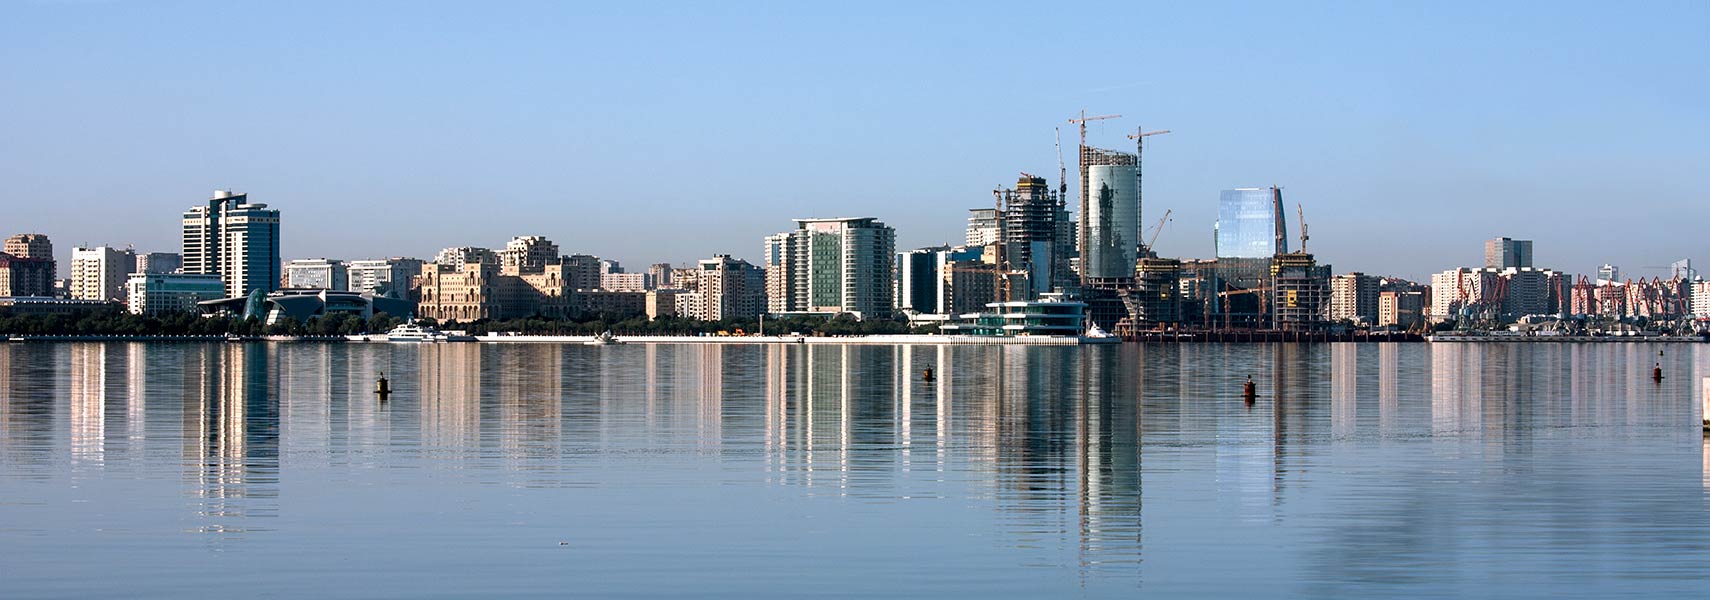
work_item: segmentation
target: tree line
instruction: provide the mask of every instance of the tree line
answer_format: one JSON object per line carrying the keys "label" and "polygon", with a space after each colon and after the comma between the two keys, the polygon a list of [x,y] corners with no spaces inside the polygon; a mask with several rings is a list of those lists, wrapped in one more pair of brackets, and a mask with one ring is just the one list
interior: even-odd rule
{"label": "tree line", "polygon": [[[137,315],[119,310],[104,310],[73,314],[13,314],[0,310],[0,335],[49,336],[71,335],[94,336],[258,336],[262,335],[333,336],[384,333],[402,323],[403,319],[382,312],[369,318],[340,313],[301,321],[287,320],[269,325],[254,319],[219,316],[205,317],[192,312],[158,315]],[[480,335],[495,332],[513,332],[526,335],[593,335],[608,331],[618,335],[750,335],[762,332],[759,318],[702,321],[671,317],[650,320],[643,316],[617,315],[585,315],[574,318],[550,318],[537,315],[525,318],[437,323],[431,319],[418,320],[423,324]],[[765,319],[764,334],[775,335],[798,333],[803,335],[832,336],[919,333],[931,333],[933,329],[912,329],[904,321],[876,319],[859,320],[847,314],[829,318],[792,316]]]}

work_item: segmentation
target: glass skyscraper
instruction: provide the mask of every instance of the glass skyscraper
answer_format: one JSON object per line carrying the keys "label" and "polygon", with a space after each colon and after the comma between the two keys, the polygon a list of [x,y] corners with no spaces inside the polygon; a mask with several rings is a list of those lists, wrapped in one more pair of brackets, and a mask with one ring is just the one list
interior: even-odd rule
{"label": "glass skyscraper", "polygon": [[1276,254],[1288,252],[1287,243],[1286,223],[1281,210],[1280,189],[1274,188],[1242,188],[1222,191],[1215,238],[1217,258],[1270,258]]}

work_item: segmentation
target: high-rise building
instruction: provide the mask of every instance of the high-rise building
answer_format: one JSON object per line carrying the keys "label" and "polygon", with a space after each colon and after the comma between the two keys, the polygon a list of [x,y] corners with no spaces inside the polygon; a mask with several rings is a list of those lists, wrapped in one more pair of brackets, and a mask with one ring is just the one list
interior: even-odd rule
{"label": "high-rise building", "polygon": [[1457,319],[1464,315],[1477,319],[1512,319],[1527,315],[1552,314],[1563,310],[1566,299],[1562,298],[1563,275],[1550,269],[1522,268],[1467,268],[1463,267],[1432,275],[1430,315],[1435,320]]}
{"label": "high-rise building", "polygon": [[467,264],[492,264],[496,265],[500,263],[499,254],[488,248],[463,246],[465,247],[451,247],[441,250],[433,260],[433,264],[441,266],[451,267],[460,270]]}
{"label": "high-rise building", "polygon": [[1087,180],[1090,187],[1091,198],[1088,204],[1089,213],[1084,220],[1085,232],[1081,255],[1081,270],[1085,281],[1101,279],[1131,280],[1135,276],[1139,244],[1139,167],[1134,165],[1094,165],[1087,168]]}
{"label": "high-rise building", "polygon": [[1504,237],[1487,240],[1485,247],[1485,267],[1490,268],[1502,269],[1517,268],[1529,268],[1533,266],[1533,242],[1529,240],[1517,240]]}
{"label": "high-rise building", "polygon": [[348,269],[349,290],[402,299],[408,299],[414,286],[413,280],[422,273],[424,263],[420,259],[400,257],[386,259],[358,260],[349,262]]}
{"label": "high-rise building", "polygon": [[[1080,209],[1075,248],[1079,253],[1083,263],[1081,280],[1086,281],[1088,273],[1084,265],[1091,243],[1089,239],[1093,225],[1090,220],[1094,215],[1093,202],[1096,198],[1097,189],[1093,186],[1091,170],[1096,166],[1137,166],[1140,158],[1135,154],[1087,146],[1083,144],[1079,148],[1079,191]],[[1140,210],[1138,196],[1138,180],[1134,184],[1135,194],[1135,211],[1137,216]]]}
{"label": "high-rise building", "polygon": [[559,259],[559,247],[543,236],[517,236],[508,242],[504,250],[499,253],[501,266],[522,269],[536,269]]}
{"label": "high-rise building", "polygon": [[348,266],[342,260],[319,258],[292,260],[284,265],[285,277],[284,287],[303,289],[323,289],[339,291],[349,291],[350,286]]}
{"label": "high-rise building", "polygon": [[985,261],[985,248],[976,246],[939,246],[899,252],[897,256],[897,310],[921,315],[950,314],[982,311],[987,303],[999,302],[1000,273],[995,265]]}
{"label": "high-rise building", "polygon": [[156,315],[187,312],[196,310],[199,301],[218,300],[225,296],[225,285],[217,275],[207,274],[191,274],[138,271],[129,276],[126,283],[128,311],[133,314],[144,315]]}
{"label": "high-rise building", "polygon": [[4,241],[3,250],[0,254],[0,296],[17,297],[47,297],[55,295],[56,262],[54,258],[52,243],[46,235],[37,233],[11,235]]}
{"label": "high-rise building", "polygon": [[940,301],[945,295],[946,280],[943,276],[944,254],[949,249],[946,245],[905,251],[897,253],[897,292],[895,297],[898,310],[910,313],[927,314],[938,314],[943,306]]}
{"label": "high-rise building", "polygon": [[1614,265],[1608,264],[1601,265],[1597,272],[1597,285],[1603,285],[1620,283],[1620,269]]}
{"label": "high-rise building", "polygon": [[182,256],[176,253],[160,252],[136,253],[135,273],[172,273],[182,268]]}
{"label": "high-rise building", "polygon": [[1026,289],[1011,289],[1013,299],[1030,299],[1047,292],[1072,286],[1077,282],[1070,267],[1070,259],[1075,256],[1074,233],[1075,227],[1068,214],[1065,202],[1060,195],[1052,193],[1044,178],[1023,174],[1018,180],[1016,189],[999,191],[1003,212],[1003,219],[1000,240],[1002,247],[1002,261],[1010,270],[1026,272],[1029,283]]}
{"label": "high-rise building", "polygon": [[54,261],[41,258],[22,258],[8,253],[0,252],[0,297],[49,297],[54,295]]}
{"label": "high-rise building", "polygon": [[[763,252],[762,265],[766,272],[766,293],[769,313],[788,313],[805,311],[805,305],[801,303],[793,290],[801,267],[796,240],[800,236],[795,232],[785,232],[766,237],[763,242]],[[673,280],[673,287],[688,288],[685,282]]]}
{"label": "high-rise building", "polygon": [[713,321],[754,317],[766,311],[765,271],[747,262],[724,255],[717,255],[713,258],[700,260],[697,265],[696,290],[677,297],[678,308],[686,308],[677,315],[691,319]]}
{"label": "high-rise building", "polygon": [[1424,315],[1425,295],[1424,291],[1405,291],[1393,290],[1380,292],[1378,299],[1378,315],[1375,325],[1381,327],[1394,326],[1404,328],[1411,328],[1420,323]]}
{"label": "high-rise building", "polygon": [[570,255],[562,257],[566,277],[571,288],[576,290],[589,289],[598,289],[601,284],[601,277],[605,271],[600,257],[589,255]]}
{"label": "high-rise building", "polygon": [[1280,330],[1311,330],[1323,325],[1328,312],[1330,266],[1317,264],[1314,255],[1304,252],[1290,252],[1276,255],[1273,259],[1269,294],[1271,301],[1270,312],[1272,328]]}
{"label": "high-rise building", "polygon": [[37,233],[15,234],[4,241],[3,252],[21,259],[31,259],[54,260],[52,243],[46,235]]}
{"label": "high-rise building", "polygon": [[72,299],[123,302],[125,298],[127,278],[135,269],[136,257],[132,250],[101,246],[92,248],[80,247],[73,248],[69,286],[69,294]]}
{"label": "high-rise building", "polygon": [[1692,265],[1691,259],[1687,258],[1671,263],[1670,268],[1671,278],[1686,281],[1694,281],[1698,279],[1698,274],[1696,270]]}
{"label": "high-rise building", "polygon": [[1379,278],[1356,272],[1333,276],[1330,280],[1330,296],[1329,319],[1333,322],[1346,321],[1355,321],[1367,324],[1375,324],[1378,317],[1378,300],[1381,282]]}
{"label": "high-rise building", "polygon": [[1690,308],[1692,316],[1699,318],[1710,318],[1710,281],[1695,281],[1690,284]]}
{"label": "high-rise building", "polygon": [[893,308],[893,282],[895,230],[872,217],[797,219],[797,230],[767,238],[768,266],[774,260],[793,259],[792,277],[779,280],[780,293],[793,296],[795,311],[822,313],[852,313],[861,318],[889,316]]}
{"label": "high-rise building", "polygon": [[280,255],[280,211],[267,208],[267,204],[249,203],[247,195],[221,190],[216,192],[206,205],[194,207],[183,214],[183,272],[191,274],[218,274],[225,283],[230,296],[246,296],[257,290],[265,292],[277,289],[282,279],[282,265]]}
{"label": "high-rise building", "polygon": [[965,243],[969,246],[985,246],[997,243],[1000,238],[998,212],[997,208],[975,208],[969,210],[969,214],[965,237]]}
{"label": "high-rise building", "polygon": [[647,291],[645,299],[645,314],[651,320],[667,317],[674,317],[678,315],[677,308],[678,295],[690,293],[679,289],[662,288]]}
{"label": "high-rise building", "polygon": [[1222,191],[1219,206],[1219,216],[1215,226],[1216,257],[1221,258],[1245,258],[1268,259],[1276,255],[1288,252],[1286,220],[1282,206],[1281,189],[1274,186],[1269,188],[1240,188]]}
{"label": "high-rise building", "polygon": [[672,267],[670,263],[656,263],[649,266],[647,273],[649,281],[650,288],[669,288],[673,287],[672,274]]}

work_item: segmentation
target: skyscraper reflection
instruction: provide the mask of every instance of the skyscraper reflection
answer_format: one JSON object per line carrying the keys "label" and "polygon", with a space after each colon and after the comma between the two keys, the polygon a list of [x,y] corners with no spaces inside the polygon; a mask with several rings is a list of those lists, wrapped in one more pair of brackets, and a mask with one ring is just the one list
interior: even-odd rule
{"label": "skyscraper reflection", "polygon": [[183,451],[185,471],[193,485],[192,492],[200,501],[198,515],[206,520],[196,530],[209,533],[240,533],[260,528],[248,519],[276,516],[279,475],[279,420],[277,399],[270,394],[270,346],[267,342],[201,346],[188,357],[183,377],[186,389],[183,419]]}

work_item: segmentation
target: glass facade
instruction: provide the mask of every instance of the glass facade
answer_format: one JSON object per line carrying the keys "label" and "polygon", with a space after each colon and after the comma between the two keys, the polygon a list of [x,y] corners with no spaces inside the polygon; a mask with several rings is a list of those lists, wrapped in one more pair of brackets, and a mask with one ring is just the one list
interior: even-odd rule
{"label": "glass facade", "polygon": [[1131,279],[1135,275],[1137,252],[1139,244],[1139,220],[1140,200],[1138,192],[1138,167],[1118,165],[1096,165],[1088,167],[1088,179],[1091,191],[1091,198],[1088,207],[1086,242],[1081,263],[1088,278],[1116,278]]}
{"label": "glass facade", "polygon": [[[1273,195],[1281,193],[1273,188],[1244,188],[1222,191],[1216,231],[1216,255],[1220,258],[1269,258],[1279,253],[1288,252],[1285,215],[1278,214],[1279,200]],[[1278,240],[1278,229],[1282,230],[1280,246]]]}

